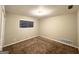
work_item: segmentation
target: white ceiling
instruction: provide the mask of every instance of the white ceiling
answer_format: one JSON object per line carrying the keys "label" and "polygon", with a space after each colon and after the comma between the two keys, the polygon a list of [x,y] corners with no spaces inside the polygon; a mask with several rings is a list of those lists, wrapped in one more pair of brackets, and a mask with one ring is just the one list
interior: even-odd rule
{"label": "white ceiling", "polygon": [[44,7],[49,9],[52,10],[51,14],[44,16],[35,16],[30,13],[31,11],[39,7],[39,5],[6,5],[5,8],[6,12],[9,13],[13,13],[21,15],[30,16],[38,18],[45,18],[51,16],[55,16],[59,15],[72,13],[77,12],[77,10],[79,7],[78,5],[74,5],[72,9],[68,9],[68,5],[43,5]]}

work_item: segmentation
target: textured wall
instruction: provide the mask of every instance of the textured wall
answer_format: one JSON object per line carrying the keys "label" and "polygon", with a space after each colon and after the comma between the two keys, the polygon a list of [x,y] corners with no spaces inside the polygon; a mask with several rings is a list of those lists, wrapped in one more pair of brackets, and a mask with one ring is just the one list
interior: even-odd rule
{"label": "textured wall", "polygon": [[[7,45],[21,41],[23,41],[25,38],[25,40],[33,37],[38,36],[38,23],[39,23],[37,19],[30,17],[17,15],[15,14],[6,13],[6,18],[5,31],[5,40],[4,45]],[[19,20],[21,20],[22,19],[30,21],[33,21],[34,23],[34,27],[32,28],[20,28],[19,25]]]}
{"label": "textured wall", "polygon": [[63,15],[52,17],[45,19],[40,20],[40,35],[43,36],[53,39],[55,39],[59,41],[63,41],[69,44],[69,43],[75,45],[77,45],[77,17],[76,13],[72,14]]}

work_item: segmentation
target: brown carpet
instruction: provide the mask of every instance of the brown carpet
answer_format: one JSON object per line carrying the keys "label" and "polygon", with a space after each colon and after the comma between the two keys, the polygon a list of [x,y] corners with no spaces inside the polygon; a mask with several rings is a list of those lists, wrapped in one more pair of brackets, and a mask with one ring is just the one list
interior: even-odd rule
{"label": "brown carpet", "polygon": [[48,39],[41,37],[37,37],[30,39],[16,44],[9,46],[3,48],[4,51],[9,51],[9,53],[14,54],[77,54],[78,53],[78,49],[73,47],[62,44]]}

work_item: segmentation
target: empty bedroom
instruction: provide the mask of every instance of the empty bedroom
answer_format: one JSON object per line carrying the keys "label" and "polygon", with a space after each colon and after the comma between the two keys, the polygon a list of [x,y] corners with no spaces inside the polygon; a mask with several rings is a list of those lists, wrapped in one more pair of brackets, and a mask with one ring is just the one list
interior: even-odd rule
{"label": "empty bedroom", "polygon": [[1,53],[16,54],[78,54],[79,52],[79,6],[77,5],[5,5],[1,5],[0,8],[0,49]]}

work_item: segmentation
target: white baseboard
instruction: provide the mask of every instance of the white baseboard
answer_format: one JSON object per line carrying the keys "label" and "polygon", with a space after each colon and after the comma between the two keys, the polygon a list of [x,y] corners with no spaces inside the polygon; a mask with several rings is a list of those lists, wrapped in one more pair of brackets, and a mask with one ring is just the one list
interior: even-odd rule
{"label": "white baseboard", "polygon": [[[70,46],[77,48],[78,48],[79,51],[79,47],[78,47],[74,45],[63,42],[62,42],[58,40],[53,39],[46,36],[41,36],[41,35],[39,36],[44,37],[51,40],[64,44]],[[5,47],[18,43],[26,40],[33,38],[38,36],[32,36],[34,37],[27,38],[16,42],[9,44],[2,46]]]}
{"label": "white baseboard", "polygon": [[64,44],[72,47],[78,48],[76,45],[70,44],[63,42],[62,42],[58,40],[53,39],[46,36],[42,36],[40,37],[44,37],[51,40]]}
{"label": "white baseboard", "polygon": [[32,38],[36,37],[38,36],[35,36],[28,38],[15,42],[14,42],[10,44],[5,45],[2,47],[6,47],[17,43],[27,40],[28,40]]}

